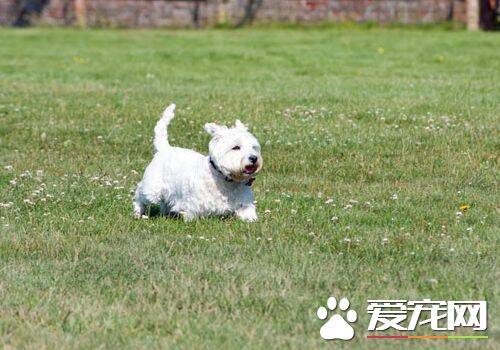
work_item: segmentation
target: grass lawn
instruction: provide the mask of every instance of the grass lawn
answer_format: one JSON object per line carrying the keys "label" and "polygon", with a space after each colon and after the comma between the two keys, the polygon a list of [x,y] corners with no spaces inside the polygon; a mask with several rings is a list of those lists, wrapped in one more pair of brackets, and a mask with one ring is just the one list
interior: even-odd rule
{"label": "grass lawn", "polygon": [[[125,31],[111,30],[1,29],[0,36],[0,346],[10,348],[113,348],[312,349],[355,348],[362,349],[439,348],[496,349],[500,346],[499,287],[499,235],[497,175],[500,104],[500,34],[433,30],[260,29],[196,31]],[[131,193],[151,158],[151,132],[164,107],[174,100],[179,108],[169,131],[171,144],[206,152],[209,137],[201,128],[206,121],[232,123],[237,117],[249,124],[263,146],[264,170],[254,184],[260,222],[251,225],[234,220],[207,219],[189,223],[163,218],[133,220],[131,213]],[[369,316],[366,311],[367,299],[402,299],[488,300],[489,340],[417,340],[413,341],[367,340]],[[358,311],[355,339],[348,343],[322,341],[316,311],[330,295],[349,297],[353,308]],[[417,334],[433,334],[428,326],[419,326]],[[471,205],[462,215],[460,205]],[[474,334],[468,330],[449,334]]]}

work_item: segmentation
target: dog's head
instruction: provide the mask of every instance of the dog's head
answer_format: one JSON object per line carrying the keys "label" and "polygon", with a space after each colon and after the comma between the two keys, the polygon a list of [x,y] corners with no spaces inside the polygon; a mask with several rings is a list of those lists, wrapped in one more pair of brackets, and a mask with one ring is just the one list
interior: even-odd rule
{"label": "dog's head", "polygon": [[216,167],[227,177],[238,182],[242,182],[247,180],[256,174],[261,170],[263,162],[261,154],[261,148],[257,139],[252,135],[241,121],[236,120],[235,125],[230,128],[212,123],[205,124],[204,128],[212,137],[209,146],[209,154]]}

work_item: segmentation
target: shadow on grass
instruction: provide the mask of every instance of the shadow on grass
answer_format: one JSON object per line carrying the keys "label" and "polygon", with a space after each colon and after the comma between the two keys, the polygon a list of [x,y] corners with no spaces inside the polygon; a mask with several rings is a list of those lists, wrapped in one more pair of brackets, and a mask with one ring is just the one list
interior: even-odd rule
{"label": "shadow on grass", "polygon": [[[162,218],[167,219],[173,219],[182,221],[182,215],[177,212],[170,212],[165,215],[161,213],[160,206],[158,205],[152,205],[147,208],[145,215],[151,219],[158,219]],[[226,215],[222,216],[212,216],[194,219],[193,221],[211,219],[215,219],[223,221],[226,221],[234,218],[234,215]]]}

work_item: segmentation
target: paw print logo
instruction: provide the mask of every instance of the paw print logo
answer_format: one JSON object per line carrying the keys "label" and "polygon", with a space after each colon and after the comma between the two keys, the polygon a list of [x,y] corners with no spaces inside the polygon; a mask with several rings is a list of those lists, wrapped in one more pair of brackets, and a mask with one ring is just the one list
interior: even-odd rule
{"label": "paw print logo", "polygon": [[[342,311],[348,310],[345,318],[337,313],[333,314],[327,322],[321,327],[320,332],[321,337],[326,340],[340,339],[343,340],[351,340],[354,336],[354,330],[350,323],[354,323],[357,319],[357,312],[349,308],[350,304],[348,298],[341,298],[338,304],[338,308]],[[326,320],[328,316],[328,310],[322,306],[317,309],[317,317],[321,320]],[[330,297],[327,301],[327,306],[330,311],[334,311],[337,307],[337,301],[335,297]]]}

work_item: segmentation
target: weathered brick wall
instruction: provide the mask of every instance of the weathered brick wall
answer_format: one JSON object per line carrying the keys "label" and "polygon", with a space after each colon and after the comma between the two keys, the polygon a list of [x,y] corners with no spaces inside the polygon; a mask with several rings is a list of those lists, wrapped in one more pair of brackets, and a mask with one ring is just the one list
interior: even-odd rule
{"label": "weathered brick wall", "polygon": [[[256,13],[255,22],[264,22],[308,23],[330,21],[377,22],[388,23],[393,22],[409,24],[416,23],[430,23],[451,20],[465,21],[465,0],[262,0],[262,4]],[[237,23],[243,18],[245,6],[248,0],[215,0],[201,1],[197,4],[193,1],[147,0],[85,0],[86,8],[86,23],[90,26],[131,27],[188,27],[196,25],[204,26],[223,21]],[[76,20],[74,0],[51,0],[39,17],[35,18],[33,22],[51,25],[63,25],[74,24]],[[14,0],[0,0],[0,25],[8,25],[13,22],[19,7]],[[197,16],[198,20],[195,24],[195,6],[198,6]]]}
{"label": "weathered brick wall", "polygon": [[466,14],[465,1],[461,0],[301,0],[282,0],[280,1],[264,1],[262,8],[257,14],[257,20],[265,21],[310,22],[330,21],[341,22],[349,21],[356,22],[403,23],[407,24],[418,23],[430,23],[451,20],[465,21]]}
{"label": "weathered brick wall", "polygon": [[[143,1],[127,0],[115,1],[91,0],[87,2],[87,25],[94,26],[129,27],[184,27],[193,25],[193,18],[194,4],[189,2],[181,1]],[[199,4],[200,22],[203,25],[207,20],[207,3],[204,2]]]}

